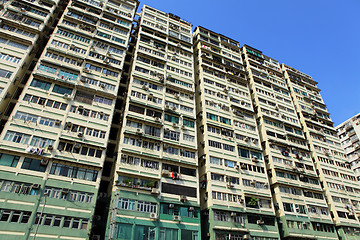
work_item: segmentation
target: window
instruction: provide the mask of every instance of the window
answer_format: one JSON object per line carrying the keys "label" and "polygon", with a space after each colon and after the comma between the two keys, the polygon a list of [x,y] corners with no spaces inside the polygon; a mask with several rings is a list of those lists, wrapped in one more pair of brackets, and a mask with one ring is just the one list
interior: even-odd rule
{"label": "window", "polygon": [[63,219],[59,216],[55,216],[53,224],[54,227],[60,227],[61,219]]}
{"label": "window", "polygon": [[303,205],[295,204],[295,208],[297,213],[304,214],[306,214],[305,205]]}
{"label": "window", "polygon": [[137,225],[135,227],[135,234],[134,239],[154,240],[155,240],[155,237],[156,227],[145,226]]}
{"label": "window", "polygon": [[195,122],[190,120],[184,119],[183,120],[183,125],[187,127],[194,128],[195,126]]}
{"label": "window", "polygon": [[31,146],[42,148],[45,148],[46,146],[53,145],[55,141],[50,139],[34,136],[33,137],[30,143],[30,147]]}
{"label": "window", "polygon": [[13,73],[13,72],[2,69],[0,69],[0,77],[7,78],[9,79]]}
{"label": "window", "polygon": [[245,149],[239,148],[239,156],[246,158],[249,158],[250,156],[249,150]]}
{"label": "window", "polygon": [[73,218],[72,227],[74,229],[78,229],[79,228],[80,220],[79,218]]}
{"label": "window", "polygon": [[29,158],[25,158],[21,167],[22,169],[26,169],[34,171],[45,172],[46,168],[46,166],[41,165],[40,160]]}
{"label": "window", "polygon": [[214,219],[215,221],[219,221],[228,222],[230,217],[230,214],[226,212],[215,211],[214,214]]}
{"label": "window", "polygon": [[210,156],[210,163],[218,165],[221,165],[222,163],[222,159],[216,157]]}
{"label": "window", "polygon": [[[145,134],[153,136],[160,137],[160,128],[159,128],[153,126],[145,125]],[[178,142],[180,140],[178,139],[177,139]],[[179,136],[177,137],[179,138]]]}
{"label": "window", "polygon": [[178,195],[183,195],[191,197],[195,197],[197,196],[197,192],[196,188],[183,186],[179,185],[164,183],[162,183],[162,192],[167,193]]}
{"label": "window", "polygon": [[294,212],[293,205],[294,204],[288,203],[283,203],[283,205],[284,211],[289,212]]}
{"label": "window", "polygon": [[52,92],[58,93],[61,94],[66,94],[71,95],[72,91],[72,89],[58,85],[55,85],[53,88]]}
{"label": "window", "polygon": [[77,167],[65,165],[57,163],[53,163],[50,172],[50,174],[61,176],[74,178],[81,179],[89,181],[96,181],[98,173],[98,171]]}
{"label": "window", "polygon": [[2,210],[1,214],[0,221],[5,222],[7,222],[11,214],[11,211],[9,210]]}
{"label": "window", "polygon": [[179,122],[179,117],[173,116],[166,114],[165,113],[164,120],[166,121],[178,124]]}
{"label": "window", "polygon": [[6,154],[0,154],[0,165],[10,167],[16,167],[20,157],[18,156]]}
{"label": "window", "polygon": [[53,218],[53,215],[49,215],[47,214],[44,221],[43,225],[48,226],[50,226]]}
{"label": "window", "polygon": [[51,83],[44,81],[36,79],[32,79],[34,80],[31,82],[30,86],[42,89],[47,91],[48,90],[50,89]]}
{"label": "window", "polygon": [[215,121],[218,121],[218,116],[210,113],[208,113],[206,114],[208,119]]}
{"label": "window", "polygon": [[137,201],[137,211],[141,212],[156,213],[157,211],[157,205],[156,203],[141,201]]}
{"label": "window", "polygon": [[228,125],[231,125],[231,119],[223,118],[225,117],[220,117],[220,122]]}
{"label": "window", "polygon": [[9,141],[16,142],[14,143],[28,144],[30,137],[30,135],[16,132],[11,131],[7,131],[7,133],[5,135],[4,140]]}
{"label": "window", "polygon": [[217,174],[213,173],[211,173],[211,180],[222,181],[223,183],[224,179],[224,175]]}
{"label": "window", "polygon": [[70,217],[65,217],[63,223],[63,228],[69,228],[70,227],[71,219]]}
{"label": "window", "polygon": [[186,175],[192,176],[196,176],[196,171],[197,170],[188,168],[182,167],[180,167],[180,173]]}
{"label": "window", "polygon": [[[165,228],[160,228],[160,233],[159,240],[178,240],[178,231],[177,229]],[[196,240],[198,239],[193,239]]]}
{"label": "window", "polygon": [[120,198],[119,201],[118,205],[119,209],[130,210],[135,210],[135,206],[136,202],[135,200]]}
{"label": "window", "polygon": [[39,124],[52,127],[57,125],[55,125],[55,120],[53,119],[42,117],[41,116],[39,123]]}
{"label": "window", "polygon": [[167,130],[164,129],[164,138],[176,141],[179,141],[180,137],[180,132],[173,131]]}
{"label": "window", "polygon": [[195,137],[191,135],[185,134],[184,132],[183,136],[183,140],[185,141],[194,142],[195,141]]}

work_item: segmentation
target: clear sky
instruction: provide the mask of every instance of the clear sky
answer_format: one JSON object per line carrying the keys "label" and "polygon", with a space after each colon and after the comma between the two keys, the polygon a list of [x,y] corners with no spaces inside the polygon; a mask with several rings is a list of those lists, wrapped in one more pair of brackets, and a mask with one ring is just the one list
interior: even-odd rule
{"label": "clear sky", "polygon": [[297,69],[313,77],[315,81],[319,82],[318,87],[322,90],[321,93],[330,113],[335,126],[339,124],[360,112],[360,0],[268,0],[140,0],[139,12],[143,4],[146,4],[167,13],[171,12],[190,22],[195,27],[200,25],[213,31],[222,34],[240,42],[240,45],[246,44],[260,50],[266,55]]}

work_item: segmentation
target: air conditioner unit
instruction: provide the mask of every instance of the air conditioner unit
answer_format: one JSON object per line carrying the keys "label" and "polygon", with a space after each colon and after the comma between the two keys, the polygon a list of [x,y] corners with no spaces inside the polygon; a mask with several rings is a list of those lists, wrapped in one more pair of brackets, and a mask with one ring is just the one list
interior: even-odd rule
{"label": "air conditioner unit", "polygon": [[32,187],[32,189],[39,189],[40,188],[40,184],[33,184]]}
{"label": "air conditioner unit", "polygon": [[174,204],[169,204],[168,208],[172,209],[173,207],[174,209]]}
{"label": "air conditioner unit", "polygon": [[187,199],[188,198],[184,195],[181,195],[179,200],[182,202],[185,202]]}
{"label": "air conditioner unit", "polygon": [[152,219],[157,219],[158,217],[156,213],[150,213],[150,216],[148,216]]}
{"label": "air conditioner unit", "polygon": [[249,240],[250,239],[250,235],[246,234],[247,235],[243,235],[242,239],[245,240]]}
{"label": "air conditioner unit", "polygon": [[228,188],[234,188],[234,183],[232,182],[228,182],[227,185]]}
{"label": "air conditioner unit", "polygon": [[105,88],[105,84],[100,84],[101,89],[102,88]]}
{"label": "air conditioner unit", "polygon": [[87,73],[91,73],[92,71],[92,70],[88,68],[85,68],[84,67],[83,72]]}
{"label": "air conditioner unit", "polygon": [[180,94],[175,94],[175,98],[179,99],[180,98]]}
{"label": "air conditioner unit", "polygon": [[170,106],[169,105],[165,105],[165,109],[170,109]]}
{"label": "air conditioner unit", "polygon": [[143,134],[143,130],[139,128],[136,130],[136,134],[141,135]]}
{"label": "air conditioner unit", "polygon": [[268,182],[267,184],[266,182],[264,185],[265,188],[268,188],[269,186]]}
{"label": "air conditioner unit", "polygon": [[172,107],[171,109],[172,111],[176,111],[176,107]]}
{"label": "air conditioner unit", "polygon": [[168,144],[164,143],[163,145],[163,149],[165,150],[170,146]]}
{"label": "air conditioner unit", "polygon": [[52,149],[53,151],[53,145],[49,145],[48,144],[47,149],[51,151]]}
{"label": "air conditioner unit", "polygon": [[49,160],[47,159],[41,159],[40,164],[44,166],[47,166],[49,162]]}
{"label": "air conditioner unit", "polygon": [[255,185],[256,184],[256,180],[252,180],[250,183],[251,185]]}
{"label": "air conditioner unit", "polygon": [[165,169],[163,169],[162,172],[162,176],[168,177],[169,175],[170,177],[170,171],[169,171]]}
{"label": "air conditioner unit", "polygon": [[155,194],[155,195],[159,194],[159,190],[156,188],[152,188],[151,190],[151,194]]}
{"label": "air conditioner unit", "polygon": [[67,94],[64,94],[63,97],[64,98],[69,100],[70,98],[71,100],[71,95]]}
{"label": "air conditioner unit", "polygon": [[69,193],[69,189],[67,188],[62,188],[62,194],[67,195]]}
{"label": "air conditioner unit", "polygon": [[263,225],[264,223],[264,221],[262,220],[257,220],[257,224],[259,225]]}
{"label": "air conditioner unit", "polygon": [[253,162],[259,162],[258,157],[257,156],[253,156],[252,159]]}
{"label": "air conditioner unit", "polygon": [[177,215],[174,215],[173,218],[174,221],[181,221],[181,217]]}
{"label": "air conditioner unit", "polygon": [[81,138],[82,137],[84,136],[84,133],[82,132],[80,132],[76,135]]}
{"label": "air conditioner unit", "polygon": [[206,154],[205,154],[201,156],[200,155],[199,160],[206,160]]}
{"label": "air conditioner unit", "polygon": [[189,207],[189,211],[191,212],[195,211],[194,207]]}
{"label": "air conditioner unit", "polygon": [[149,89],[149,87],[145,85],[142,85],[142,89],[146,90],[147,92]]}
{"label": "air conditioner unit", "polygon": [[162,120],[158,117],[155,117],[155,121],[160,122]]}
{"label": "air conditioner unit", "polygon": [[177,123],[173,123],[173,127],[176,128],[178,127],[178,124]]}
{"label": "air conditioner unit", "polygon": [[236,212],[231,212],[231,217],[233,217],[237,216]]}

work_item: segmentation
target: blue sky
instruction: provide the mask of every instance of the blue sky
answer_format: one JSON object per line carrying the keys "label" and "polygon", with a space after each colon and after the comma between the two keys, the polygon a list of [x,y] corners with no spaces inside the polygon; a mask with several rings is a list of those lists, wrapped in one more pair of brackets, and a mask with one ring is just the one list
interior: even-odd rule
{"label": "blue sky", "polygon": [[335,126],[360,112],[360,76],[359,72],[360,68],[360,0],[303,0],[299,1],[289,0],[251,0],[247,1],[233,0],[140,0],[139,12],[144,3],[167,13],[171,12],[192,23],[194,27],[199,25],[239,41],[241,46],[247,44],[260,50],[266,55],[278,60],[311,76],[318,84]]}

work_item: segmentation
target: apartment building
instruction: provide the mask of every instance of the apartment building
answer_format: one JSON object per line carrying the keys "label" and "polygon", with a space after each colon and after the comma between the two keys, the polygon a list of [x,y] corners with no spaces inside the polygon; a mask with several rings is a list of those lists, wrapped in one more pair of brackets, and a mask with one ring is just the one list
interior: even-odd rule
{"label": "apartment building", "polygon": [[250,96],[248,81],[241,56],[241,49],[238,42],[222,35],[201,27],[197,27],[194,32],[194,45],[196,80],[196,100],[198,135],[200,191],[202,226],[202,239],[264,239],[268,240],[279,239],[269,184],[266,172],[264,159],[253,106]]}
{"label": "apartment building", "polygon": [[341,124],[336,127],[337,132],[339,137],[340,137],[341,143],[343,147],[348,158],[348,162],[350,163],[352,169],[355,173],[357,180],[360,181],[360,164],[359,166],[360,160],[360,145],[359,141],[360,131],[360,114],[355,115],[355,116]]}
{"label": "apartment building", "polygon": [[[310,76],[290,67],[283,64],[281,66],[287,83],[298,115],[309,146],[316,171],[329,208],[330,212],[325,215],[322,210],[320,215],[323,219],[329,213],[335,226],[336,231],[340,239],[359,239],[360,234],[358,212],[359,214],[359,197],[360,187],[343,150],[341,143],[328,112],[325,104],[320,94],[320,90],[317,86],[317,82],[313,80]],[[333,230],[331,224],[326,224],[317,217],[311,220],[312,225],[317,237],[327,234],[332,234]]]}
{"label": "apartment building", "polygon": [[200,239],[200,228],[198,163],[195,110],[193,57],[192,40],[192,25],[173,14],[168,14],[144,5],[140,13],[133,39],[136,39],[129,78],[128,87],[118,148],[117,162],[114,171],[114,181],[111,210],[109,216],[108,224],[107,239],[159,239],[163,240],[192,239]]}
{"label": "apartment building", "polygon": [[[69,2],[44,49],[36,49],[31,36],[42,30],[44,24],[52,18],[51,11],[60,11],[56,7],[59,1],[16,1],[5,8],[11,17],[10,10],[24,17],[34,18],[34,23],[21,19],[18,28],[30,32],[23,37],[22,44],[33,45],[18,51],[12,48],[11,52],[25,56],[33,48],[41,54],[26,82],[23,92],[19,97],[0,136],[1,147],[0,162],[1,167],[0,192],[1,205],[0,228],[1,239],[57,238],[62,239],[88,239],[91,234],[91,224],[97,224],[93,216],[101,178],[111,121],[113,115],[119,84],[133,19],[138,3],[130,0],[124,1],[119,0],[103,1],[74,0]],[[37,30],[32,33],[24,27],[25,23]],[[35,19],[43,18],[43,23],[35,24]],[[20,39],[20,33],[10,33]],[[6,49],[5,43],[0,44]]]}
{"label": "apartment building", "polygon": [[1,17],[0,18],[0,65],[0,117],[1,115],[0,126],[2,129],[21,92],[23,86],[18,89],[19,83],[25,84],[35,64],[39,54],[37,50],[43,48],[48,40],[47,36],[50,32],[53,25],[56,21],[58,15],[66,5],[68,1],[1,1],[0,6]]}
{"label": "apartment building", "polygon": [[[314,167],[303,130],[299,120],[285,79],[278,61],[267,56],[255,48],[246,45],[241,49],[249,76],[252,98],[256,111],[260,136],[264,152],[266,167],[271,186],[274,205],[279,223],[279,228],[282,238],[289,239],[338,239],[334,231],[330,234],[322,234],[316,233],[313,225],[318,224],[334,229],[328,207],[323,194],[319,179]],[[315,224],[314,219],[318,219]]]}

